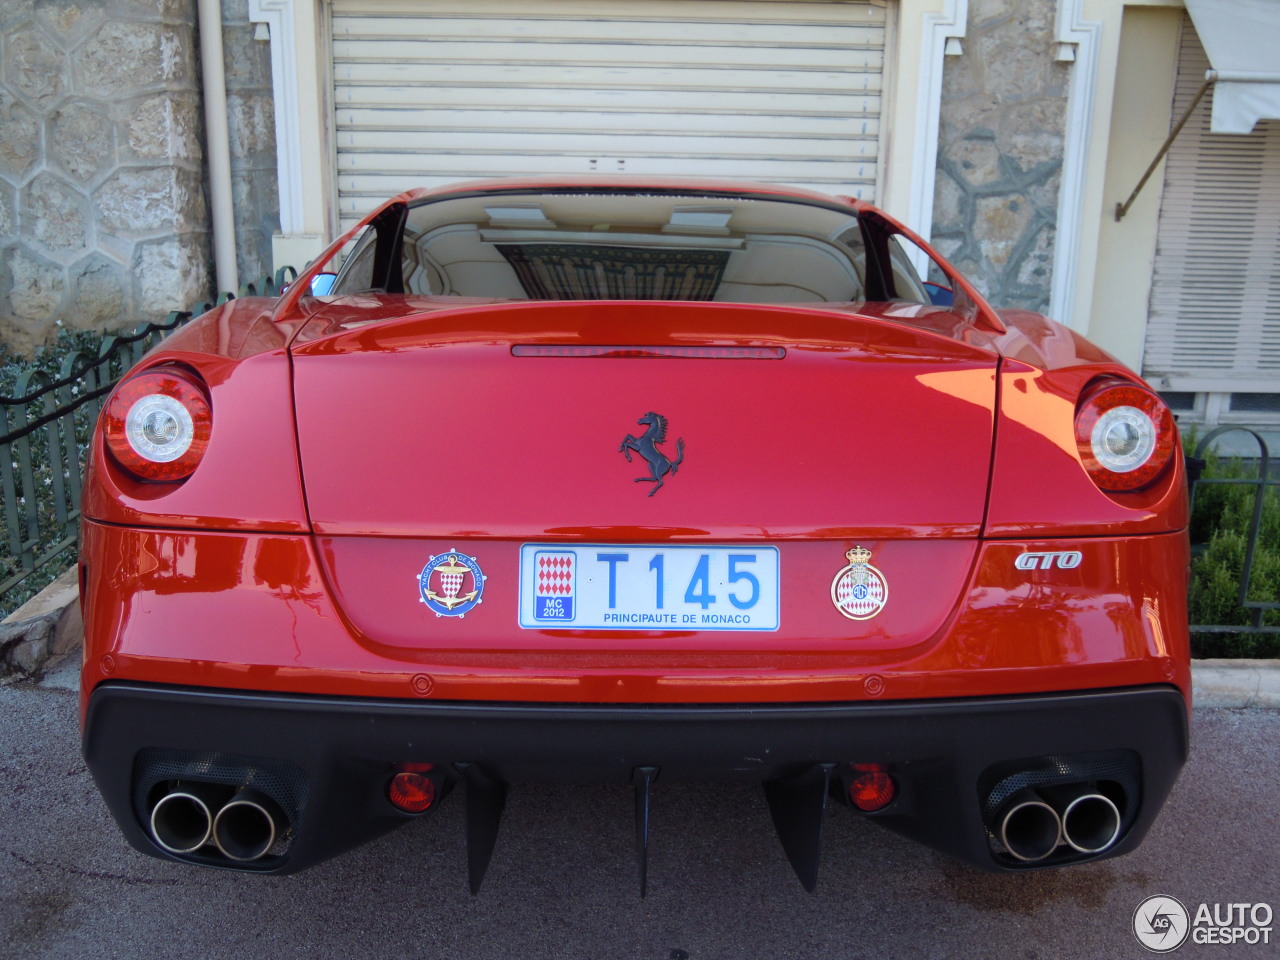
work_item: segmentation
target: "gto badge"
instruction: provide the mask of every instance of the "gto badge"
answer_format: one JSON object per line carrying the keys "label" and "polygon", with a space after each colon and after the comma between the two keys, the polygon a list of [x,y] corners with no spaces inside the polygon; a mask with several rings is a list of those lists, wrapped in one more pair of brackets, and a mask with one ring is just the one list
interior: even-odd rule
{"label": "gto badge", "polygon": [[417,578],[421,600],[438,616],[462,617],[480,603],[486,578],[475,559],[452,550],[440,555],[431,557]]}
{"label": "gto badge", "polygon": [[635,478],[635,482],[651,482],[656,484],[648,494],[651,498],[664,484],[664,477],[669,473],[675,475],[683,459],[684,445],[683,438],[678,439],[676,448],[677,456],[673,462],[655,446],[665,441],[668,427],[667,418],[651,411],[637,421],[638,425],[645,425],[649,427],[639,439],[627,433],[618,450],[624,453],[628,462],[632,461],[631,451],[638,452],[648,463],[651,475],[647,477]]}
{"label": "gto badge", "polygon": [[888,596],[887,580],[879,570],[869,564],[873,552],[860,546],[845,552],[849,563],[836,574],[831,586],[831,599],[837,610],[849,619],[866,620],[876,616],[885,606]]}
{"label": "gto badge", "polygon": [[1056,567],[1063,570],[1074,569],[1081,565],[1083,558],[1082,551],[1058,551],[1056,552],[1026,552],[1019,555],[1016,559],[1014,564],[1017,569],[1022,570],[1049,569]]}

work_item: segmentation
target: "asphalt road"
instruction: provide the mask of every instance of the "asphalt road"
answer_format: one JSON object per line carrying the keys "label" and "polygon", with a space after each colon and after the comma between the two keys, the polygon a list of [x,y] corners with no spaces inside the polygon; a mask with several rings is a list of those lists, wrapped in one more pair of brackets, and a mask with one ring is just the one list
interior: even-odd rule
{"label": "asphalt road", "polygon": [[[1168,893],[1187,905],[1267,902],[1280,916],[1280,711],[1196,710],[1192,760],[1144,846],[1133,855],[1089,866],[1010,877],[978,872],[835,809],[828,823],[819,891],[809,896],[795,879],[775,838],[758,788],[660,783],[655,789],[649,896],[640,900],[631,853],[631,799],[626,788],[528,785],[513,787],[495,857],[479,897],[466,892],[462,804],[451,800],[434,816],[296,877],[251,877],[166,863],[132,852],[112,823],[79,757],[74,696],[65,673],[51,685],[0,687],[0,957],[234,958],[287,956],[333,958],[643,958],[647,960],[818,958],[1150,958],[1131,933],[1131,917],[1143,898]],[[1275,921],[1270,946],[1184,944],[1172,957],[1280,957]]]}

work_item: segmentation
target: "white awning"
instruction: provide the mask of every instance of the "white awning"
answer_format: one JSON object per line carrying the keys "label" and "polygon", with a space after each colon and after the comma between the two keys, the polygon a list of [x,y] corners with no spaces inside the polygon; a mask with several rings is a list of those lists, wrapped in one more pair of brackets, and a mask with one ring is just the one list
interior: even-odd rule
{"label": "white awning", "polygon": [[1275,0],[1184,0],[1216,76],[1210,132],[1248,134],[1258,120],[1280,118],[1280,4]]}

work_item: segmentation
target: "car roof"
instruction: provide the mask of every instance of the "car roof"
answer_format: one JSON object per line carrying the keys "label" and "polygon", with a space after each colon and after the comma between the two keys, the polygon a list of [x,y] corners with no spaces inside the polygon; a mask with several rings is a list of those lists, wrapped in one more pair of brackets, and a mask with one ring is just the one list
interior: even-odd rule
{"label": "car roof", "polygon": [[437,188],[417,188],[405,192],[392,199],[399,202],[412,202],[425,199],[437,199],[462,194],[581,190],[586,191],[638,191],[653,190],[663,192],[722,193],[804,200],[830,205],[844,199],[858,207],[867,206],[860,201],[795,186],[749,181],[675,177],[652,177],[632,175],[603,174],[586,176],[554,176],[495,178],[455,182]]}

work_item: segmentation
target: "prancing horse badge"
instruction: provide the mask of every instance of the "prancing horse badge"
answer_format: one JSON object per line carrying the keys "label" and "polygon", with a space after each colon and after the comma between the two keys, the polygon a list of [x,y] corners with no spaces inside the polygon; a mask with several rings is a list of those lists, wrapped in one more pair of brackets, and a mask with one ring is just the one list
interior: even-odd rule
{"label": "prancing horse badge", "polygon": [[663,485],[667,474],[675,474],[683,459],[684,447],[683,438],[678,439],[676,449],[677,455],[674,461],[657,449],[657,445],[666,441],[668,422],[664,416],[651,411],[637,421],[638,425],[647,425],[648,429],[638,438],[628,434],[621,443],[618,451],[624,453],[628,462],[632,461],[631,452],[635,451],[647,461],[651,476],[635,478],[635,482],[650,482],[656,484],[648,494],[651,498]]}

